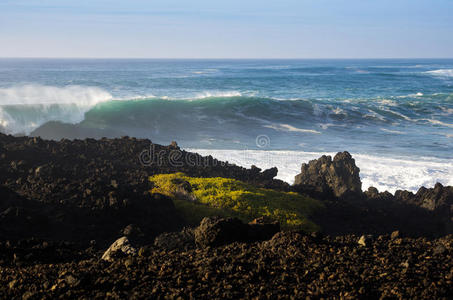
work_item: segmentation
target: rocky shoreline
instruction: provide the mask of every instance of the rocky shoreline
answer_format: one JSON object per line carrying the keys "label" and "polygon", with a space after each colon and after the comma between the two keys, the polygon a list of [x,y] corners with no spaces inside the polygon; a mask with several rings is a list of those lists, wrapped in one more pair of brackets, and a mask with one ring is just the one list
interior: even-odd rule
{"label": "rocky shoreline", "polygon": [[[416,194],[399,190],[394,195],[371,188],[362,193],[358,169],[349,153],[343,152],[333,158],[325,156],[303,165],[294,186],[273,178],[278,174],[275,168],[263,171],[255,167],[247,169],[179,149],[175,142],[166,147],[136,138],[47,141],[39,138],[15,137],[0,134],[0,298],[29,299],[72,298],[220,298],[369,298],[393,297],[404,298],[453,298],[453,236],[453,188],[438,184],[433,188],[421,188]],[[237,221],[208,219],[196,229],[188,228],[169,197],[150,193],[152,186],[148,179],[153,174],[183,172],[189,176],[234,178],[260,187],[296,192],[322,200],[326,208],[314,217],[323,233],[281,232],[269,223],[243,224]],[[118,251],[109,262],[101,258],[112,243],[122,237],[127,237],[134,252]],[[237,237],[235,233],[245,231],[248,235]],[[220,242],[212,244],[209,239],[220,240]],[[200,235],[209,240],[200,242]]]}

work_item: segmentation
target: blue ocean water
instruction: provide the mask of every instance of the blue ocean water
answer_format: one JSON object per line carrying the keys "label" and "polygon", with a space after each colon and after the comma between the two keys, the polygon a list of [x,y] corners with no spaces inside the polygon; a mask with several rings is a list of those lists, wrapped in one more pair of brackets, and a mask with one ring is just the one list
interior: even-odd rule
{"label": "blue ocean water", "polygon": [[225,149],[276,150],[327,153],[346,150],[355,153],[380,157],[411,157],[415,162],[418,158],[441,159],[448,165],[453,157],[453,59],[329,60],[162,60],[26,59],[0,59],[0,130],[12,134],[30,134],[53,138],[95,136],[121,136],[125,135],[150,138],[154,142],[167,143],[175,139],[182,147],[213,150]]}

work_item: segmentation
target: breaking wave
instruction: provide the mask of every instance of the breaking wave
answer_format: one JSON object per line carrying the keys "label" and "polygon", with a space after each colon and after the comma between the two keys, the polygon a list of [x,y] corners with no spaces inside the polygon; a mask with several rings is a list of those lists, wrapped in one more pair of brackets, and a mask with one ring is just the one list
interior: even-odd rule
{"label": "breaking wave", "polygon": [[23,85],[6,88],[0,88],[0,126],[3,132],[14,134],[28,134],[40,126],[50,121],[58,121],[75,124],[83,121],[86,112],[99,103],[111,100],[113,96],[106,91],[96,87],[76,86],[57,87],[53,86],[33,85]]}
{"label": "breaking wave", "polygon": [[431,75],[438,76],[449,77],[453,77],[453,69],[438,69],[440,70],[427,71],[426,73]]}

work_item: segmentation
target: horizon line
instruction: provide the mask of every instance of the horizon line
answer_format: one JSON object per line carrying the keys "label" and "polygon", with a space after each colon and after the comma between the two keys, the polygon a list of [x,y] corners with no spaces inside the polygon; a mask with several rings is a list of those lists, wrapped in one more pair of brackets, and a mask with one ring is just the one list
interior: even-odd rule
{"label": "horizon line", "polygon": [[42,57],[38,56],[22,57],[18,57],[0,56],[0,59],[94,59],[113,59],[148,60],[369,60],[402,59],[453,59],[453,57],[360,57],[356,58],[352,57],[339,57],[335,58],[331,57],[319,57],[315,58],[301,57],[286,58],[280,57],[265,57],[261,58],[257,57],[245,57],[241,58],[227,57],[215,57],[211,58],[207,57],[152,57],[69,57],[48,57],[44,56]]}

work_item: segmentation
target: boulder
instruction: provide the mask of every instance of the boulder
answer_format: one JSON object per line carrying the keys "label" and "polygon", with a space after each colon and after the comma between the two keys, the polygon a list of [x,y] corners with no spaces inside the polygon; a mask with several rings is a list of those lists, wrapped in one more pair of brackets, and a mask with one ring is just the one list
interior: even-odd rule
{"label": "boulder", "polygon": [[315,187],[316,191],[322,193],[327,194],[330,190],[337,197],[342,197],[350,195],[362,195],[361,185],[362,186],[359,175],[360,169],[355,165],[355,161],[349,153],[345,151],[336,154],[333,160],[330,156],[323,156],[316,160],[312,160],[308,164],[304,163],[301,168],[301,173],[297,175],[296,174],[294,186],[301,185]]}
{"label": "boulder", "polygon": [[187,250],[192,249],[195,247],[194,233],[193,229],[185,227],[181,232],[176,232],[164,233],[156,237],[154,242],[154,246],[168,250],[181,249]]}
{"label": "boulder", "polygon": [[195,242],[197,246],[202,247],[215,246],[219,246],[227,244],[238,241],[246,241],[247,237],[248,226],[236,218],[232,218],[210,217],[212,218],[204,217],[199,226],[194,231]]}
{"label": "boulder", "polygon": [[121,255],[136,255],[137,253],[137,249],[132,246],[127,237],[122,237],[117,240],[106,250],[101,259],[104,260],[109,261],[113,261],[116,256]]}
{"label": "boulder", "polygon": [[204,218],[199,225],[194,231],[195,244],[200,247],[215,246],[219,246],[235,242],[252,242],[272,239],[271,238],[280,231],[280,227],[279,223],[268,218],[262,217],[258,218],[247,224],[245,224],[237,218],[230,218],[213,217],[209,218]]}

